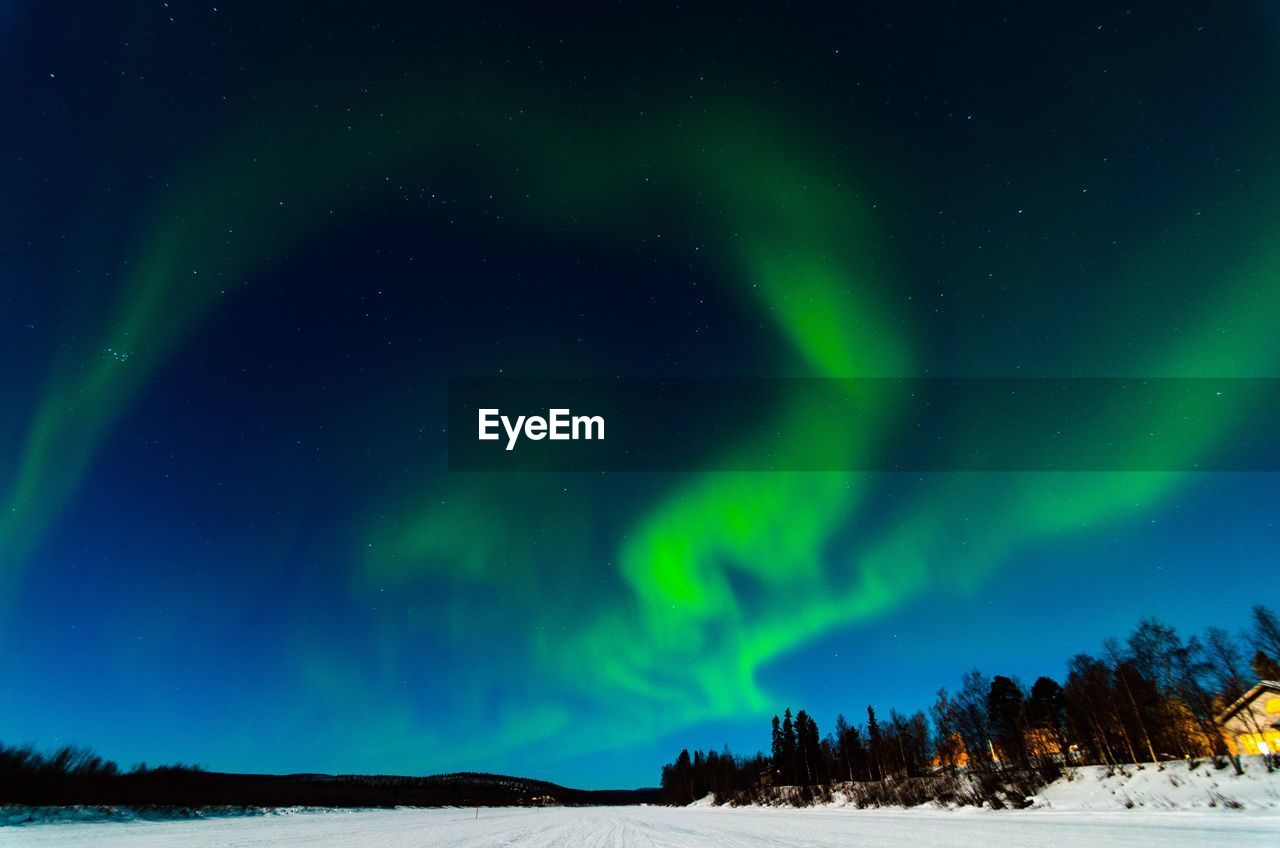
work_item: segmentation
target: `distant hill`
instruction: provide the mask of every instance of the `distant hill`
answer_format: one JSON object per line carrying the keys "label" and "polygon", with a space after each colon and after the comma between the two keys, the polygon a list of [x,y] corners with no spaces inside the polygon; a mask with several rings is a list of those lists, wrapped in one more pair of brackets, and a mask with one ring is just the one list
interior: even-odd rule
{"label": "distant hill", "polygon": [[294,774],[274,775],[209,772],[182,765],[124,772],[81,749],[65,749],[47,757],[29,750],[0,747],[0,804],[39,805],[91,805],[149,807],[275,807],[298,806],[335,807],[584,805],[618,805],[661,802],[659,789],[580,790],[544,781],[502,775],[467,772],[427,776]]}

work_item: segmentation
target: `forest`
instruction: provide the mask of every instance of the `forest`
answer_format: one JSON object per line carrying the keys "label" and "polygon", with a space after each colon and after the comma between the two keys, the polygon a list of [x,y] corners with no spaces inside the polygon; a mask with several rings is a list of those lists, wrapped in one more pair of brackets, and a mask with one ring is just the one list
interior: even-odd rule
{"label": "forest", "polygon": [[1154,618],[1143,619],[1125,639],[1106,639],[1097,654],[1080,653],[1069,660],[1064,681],[1040,675],[1029,687],[1015,677],[968,671],[953,692],[940,687],[930,708],[909,713],[868,706],[852,721],[841,713],[825,736],[810,713],[788,709],[771,720],[769,751],[741,757],[728,749],[683,751],[661,770],[664,802],[683,805],[710,795],[719,803],[748,803],[772,797],[803,804],[830,798],[833,786],[844,783],[869,805],[921,803],[932,799],[960,803],[1014,803],[1058,776],[1063,768],[1081,765],[1123,766],[1209,758],[1222,767],[1241,767],[1215,722],[1218,714],[1260,679],[1280,680],[1280,623],[1272,609],[1255,605],[1247,631],[1235,635],[1217,626],[1185,639],[1173,628]]}
{"label": "forest", "polygon": [[0,805],[121,807],[133,809],[191,810],[297,807],[348,808],[352,807],[519,806],[574,805],[605,806],[660,802],[658,790],[580,790],[532,779],[471,772],[423,776],[297,774],[281,775],[210,772],[196,766],[182,764],[152,767],[140,763],[126,770],[82,747],[67,746],[45,755],[28,746],[16,747],[0,744]]}

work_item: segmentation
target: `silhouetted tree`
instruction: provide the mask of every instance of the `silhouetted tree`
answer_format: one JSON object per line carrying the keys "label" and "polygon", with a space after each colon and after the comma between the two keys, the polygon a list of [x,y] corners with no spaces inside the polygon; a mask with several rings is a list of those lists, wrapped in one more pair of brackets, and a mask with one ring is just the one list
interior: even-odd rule
{"label": "silhouetted tree", "polygon": [[[965,674],[954,698],[941,688],[929,711],[906,715],[890,707],[885,721],[868,705],[865,731],[839,714],[832,733],[822,738],[813,717],[805,710],[771,717],[771,761],[758,754],[751,760],[736,759],[729,751],[687,754],[663,769],[663,787],[676,790],[668,795],[688,798],[756,788],[766,766],[772,765],[782,781],[806,789],[792,797],[814,797],[809,788],[837,781],[883,781],[892,776],[915,778],[930,774],[934,760],[951,769],[966,761],[971,771],[991,772],[996,758],[1015,776],[1030,768],[1053,767],[1059,758],[1076,763],[1120,764],[1182,756],[1220,755],[1226,749],[1214,716],[1250,686],[1242,642],[1216,627],[1183,641],[1175,629],[1156,619],[1145,617],[1123,642],[1110,638],[1103,643],[1106,660],[1082,653],[1070,659],[1065,686],[1048,677],[1038,677],[1028,693],[1010,677],[988,678],[976,669]],[[1256,607],[1247,639],[1253,646],[1253,674],[1268,679],[1280,678],[1280,664],[1272,654],[1280,650],[1280,624],[1268,609]],[[986,775],[981,780],[1006,780],[1005,776]],[[897,782],[886,789],[900,798]]]}
{"label": "silhouetted tree", "polygon": [[839,771],[846,781],[854,781],[852,750],[850,744],[852,737],[856,730],[850,727],[843,713],[837,715],[834,734],[835,742],[834,759],[839,763]]}
{"label": "silhouetted tree", "polygon": [[669,798],[669,803],[680,805],[687,804],[694,800],[692,780],[692,763],[688,750],[684,748],[678,756],[674,765],[663,771],[662,780],[662,787],[665,796]]}
{"label": "silhouetted tree", "polygon": [[1184,756],[1212,755],[1218,757],[1226,753],[1224,742],[1215,722],[1214,698],[1208,683],[1210,665],[1202,643],[1194,636],[1184,642],[1174,628],[1154,618],[1144,618],[1128,639],[1128,664],[1155,687],[1158,696],[1150,711],[1158,718],[1156,724],[1162,747],[1176,750]]}
{"label": "silhouetted tree", "polygon": [[784,712],[784,718],[782,727],[783,747],[783,759],[782,766],[785,784],[797,784],[797,737],[791,711],[788,706]]}
{"label": "silhouetted tree", "polygon": [[816,723],[803,709],[796,714],[795,728],[797,743],[797,777],[803,779],[805,785],[814,785],[819,772],[818,765],[818,759],[820,752],[820,737]]}
{"label": "silhouetted tree", "polygon": [[[1151,731],[1151,727],[1160,728],[1161,706],[1158,692],[1152,680],[1144,676],[1115,638],[1104,640],[1104,650],[1113,667],[1113,672],[1116,682],[1117,700],[1126,707],[1118,711],[1122,721],[1129,724],[1137,733],[1130,732],[1130,737],[1138,739],[1149,756],[1150,762],[1158,763],[1159,759],[1155,752]],[[1137,761],[1135,750],[1133,762]]]}
{"label": "silhouetted tree", "polygon": [[1260,679],[1271,680],[1280,680],[1280,664],[1267,655],[1261,650],[1256,650],[1251,663],[1251,667],[1255,675]]}
{"label": "silhouetted tree", "polygon": [[968,766],[971,770],[988,771],[994,766],[990,751],[991,732],[987,712],[987,695],[990,690],[990,681],[976,668],[964,675],[954,703],[955,726],[961,737],[968,755]]}
{"label": "silhouetted tree", "polygon": [[1210,627],[1205,630],[1204,644],[1210,675],[1222,705],[1231,703],[1241,695],[1248,687],[1246,680],[1245,654],[1239,643],[1224,629],[1217,627]]}
{"label": "silhouetted tree", "polygon": [[902,716],[891,710],[891,717],[904,770],[908,777],[921,777],[930,772],[931,763],[928,719],[922,711],[918,711],[909,716]]}
{"label": "silhouetted tree", "polygon": [[992,737],[1002,764],[1024,766],[1029,762],[1025,742],[1026,734],[1025,701],[1021,688],[1010,678],[998,675],[992,679],[986,702],[988,719]]}
{"label": "silhouetted tree", "polygon": [[873,708],[870,704],[867,708],[868,718],[867,728],[870,759],[875,780],[883,780],[885,776],[882,751],[883,745],[882,733]]}
{"label": "silhouetted tree", "polygon": [[1275,663],[1280,664],[1280,622],[1275,613],[1265,606],[1258,605],[1253,607],[1251,612],[1252,624],[1251,636],[1255,649],[1261,652]]}
{"label": "silhouetted tree", "polygon": [[954,769],[959,766],[964,749],[955,714],[956,709],[945,688],[939,688],[935,703],[929,708],[934,727],[936,752],[939,762],[947,768]]}
{"label": "silhouetted tree", "polygon": [[1125,760],[1123,751],[1130,754],[1130,761],[1136,761],[1136,755],[1118,714],[1111,672],[1106,663],[1087,654],[1078,654],[1068,663],[1068,677],[1063,692],[1069,727],[1073,736],[1087,751],[1086,760],[1114,765]]}
{"label": "silhouetted tree", "polygon": [[1063,688],[1051,678],[1042,676],[1035,681],[1026,704],[1027,723],[1034,737],[1030,754],[1038,758],[1049,756],[1056,750],[1067,762],[1069,750],[1066,709]]}

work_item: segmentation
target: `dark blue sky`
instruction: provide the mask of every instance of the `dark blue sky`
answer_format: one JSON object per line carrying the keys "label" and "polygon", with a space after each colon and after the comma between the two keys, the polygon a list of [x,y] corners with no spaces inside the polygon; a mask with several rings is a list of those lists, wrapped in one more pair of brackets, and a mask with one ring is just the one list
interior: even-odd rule
{"label": "dark blue sky", "polygon": [[[656,784],[659,766],[683,746],[762,747],[766,717],[788,705],[811,711],[825,732],[838,712],[920,708],[972,666],[1030,681],[1155,614],[1189,634],[1211,624],[1236,629],[1253,603],[1278,603],[1250,580],[1278,560],[1276,473],[912,475],[452,474],[445,470],[445,379],[455,376],[1280,376],[1275,84],[1280,81],[1280,32],[1262,4],[1080,4],[1049,11],[1010,4],[832,7],[769,12],[621,6],[560,17],[496,5],[400,11],[393,5],[184,8],[155,3],[123,11],[107,4],[13,5],[0,18],[4,71],[0,256],[0,564],[0,641],[13,685],[0,688],[0,740],[87,744],[124,763],[180,760],[238,771],[510,772],[587,786]],[[1160,452],[1188,470],[1234,434],[1211,428]],[[1081,411],[1098,440],[1117,438],[1111,409]],[[904,423],[886,419],[853,439],[884,440]],[[793,420],[780,439],[826,437]]]}

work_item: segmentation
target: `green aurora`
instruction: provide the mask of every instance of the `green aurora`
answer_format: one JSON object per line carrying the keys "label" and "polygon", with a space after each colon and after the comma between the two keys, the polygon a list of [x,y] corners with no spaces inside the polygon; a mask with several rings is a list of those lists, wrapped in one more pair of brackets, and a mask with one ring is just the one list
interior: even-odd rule
{"label": "green aurora", "polygon": [[[973,594],[1020,553],[1150,515],[1194,478],[1193,472],[935,474],[913,480],[910,500],[886,519],[869,517],[886,475],[853,472],[783,473],[702,472],[654,477],[624,504],[599,504],[598,483],[576,475],[430,473],[403,489],[373,492],[369,509],[348,519],[344,594],[395,608],[369,636],[377,653],[366,666],[299,636],[287,647],[315,704],[335,704],[329,715],[377,709],[378,726],[338,732],[356,749],[407,758],[449,747],[448,764],[484,760],[590,726],[557,748],[565,756],[632,744],[695,725],[765,715],[794,694],[764,682],[770,665],[817,640],[887,616],[928,592]],[[923,193],[908,175],[885,176],[873,154],[772,97],[738,95],[640,114],[602,95],[585,107],[555,88],[494,75],[464,86],[431,78],[382,79],[341,127],[315,109],[327,83],[282,88],[236,121],[239,131],[201,140],[181,179],[151,196],[143,223],[115,268],[107,306],[86,298],[84,330],[66,341],[23,421],[16,460],[0,479],[0,590],[9,607],[21,602],[24,576],[124,421],[190,341],[221,313],[255,308],[255,285],[340,225],[396,198],[398,184],[419,180],[447,184],[456,172],[481,172],[511,200],[500,223],[485,219],[482,183],[456,217],[499,243],[515,230],[620,249],[651,232],[681,229],[702,234],[698,261],[777,345],[763,355],[781,376],[906,377],[935,373],[900,295],[905,277],[867,184],[895,183],[905,199]],[[1056,358],[1088,376],[1249,377],[1280,374],[1274,319],[1280,310],[1280,207],[1240,233],[1227,226],[1207,240],[1183,236],[1200,196],[1167,213],[1167,229],[1113,286],[1123,293],[1185,287],[1198,297],[1169,304],[1136,345],[1119,346],[1129,314],[1101,315]],[[436,727],[415,697],[387,697],[387,684],[424,644],[491,641],[496,622],[503,622],[504,643],[484,650],[489,673],[522,679],[497,706],[485,684],[462,682],[446,698],[455,709],[473,708],[492,718],[496,733],[455,736]],[[890,409],[857,433],[835,428],[809,408],[771,409],[781,451],[818,441],[851,458],[874,451],[904,422]],[[1189,468],[1233,436],[1214,424],[1188,419],[1184,431],[1130,444],[1131,451]],[[554,350],[521,365],[526,374],[585,372],[582,361]],[[1109,408],[1087,411],[1097,439],[1133,438]],[[1202,257],[1232,247],[1211,287],[1201,284]],[[747,440],[725,449],[731,455],[760,449]],[[1259,184],[1280,187],[1280,174],[1255,174]],[[1246,410],[1255,397],[1224,398]]]}

